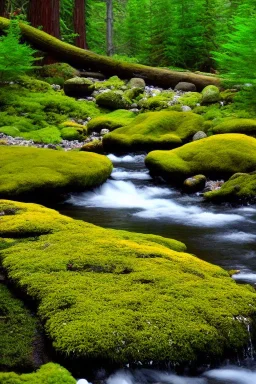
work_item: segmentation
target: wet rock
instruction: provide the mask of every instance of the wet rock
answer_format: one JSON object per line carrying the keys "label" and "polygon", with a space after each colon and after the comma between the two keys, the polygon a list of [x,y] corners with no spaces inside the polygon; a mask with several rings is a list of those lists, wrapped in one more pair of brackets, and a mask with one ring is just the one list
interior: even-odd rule
{"label": "wet rock", "polygon": [[206,133],[202,131],[199,131],[195,133],[192,140],[195,141],[202,139],[207,137]]}
{"label": "wet rock", "polygon": [[207,181],[205,185],[204,192],[219,190],[224,183],[224,180],[220,180],[212,181],[214,180],[211,180]]}
{"label": "wet rock", "polygon": [[95,88],[94,87],[94,82],[86,78],[75,77],[66,81],[64,84],[64,91],[67,96],[79,98],[80,97],[86,96],[90,96],[93,92]]}
{"label": "wet rock", "polygon": [[195,175],[195,176],[188,178],[184,181],[183,186],[184,190],[188,193],[191,193],[200,191],[204,189],[206,182],[206,177],[203,175]]}
{"label": "wet rock", "polygon": [[196,87],[193,83],[185,82],[180,82],[175,86],[174,90],[176,91],[180,90],[178,91],[191,92],[195,92],[197,91]]}
{"label": "wet rock", "polygon": [[106,134],[109,133],[109,129],[101,129],[100,134],[101,136]]}

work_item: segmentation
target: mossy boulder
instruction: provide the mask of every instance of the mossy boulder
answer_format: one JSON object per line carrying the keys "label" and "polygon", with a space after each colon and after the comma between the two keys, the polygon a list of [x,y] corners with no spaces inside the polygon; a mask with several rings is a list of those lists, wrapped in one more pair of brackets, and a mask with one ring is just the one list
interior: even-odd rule
{"label": "mossy boulder", "polygon": [[130,89],[129,89],[124,92],[124,97],[131,101],[136,101],[136,98],[139,98],[137,97],[143,94],[143,89],[138,87],[134,87]]}
{"label": "mossy boulder", "polygon": [[107,129],[110,131],[112,131],[116,129],[127,125],[131,123],[131,122],[136,116],[136,114],[130,111],[119,109],[121,110],[117,110],[105,115],[102,115],[91,120],[89,122],[87,126],[88,132],[99,132],[103,129]]}
{"label": "mossy boulder", "polygon": [[218,124],[211,129],[211,132],[215,134],[228,133],[243,133],[249,135],[256,135],[256,119],[226,119],[228,120],[221,122],[223,123]]}
{"label": "mossy boulder", "polygon": [[67,96],[75,97],[77,98],[86,96],[90,96],[93,92],[95,88],[94,85],[93,81],[90,80],[86,78],[76,77],[65,81],[64,86],[64,91]]}
{"label": "mossy boulder", "polygon": [[205,186],[206,182],[206,177],[203,175],[196,175],[186,179],[183,184],[183,188],[187,193],[191,193],[203,190]]}
{"label": "mossy boulder", "polygon": [[8,373],[0,372],[0,384],[26,384],[24,383],[31,384],[76,384],[76,381],[66,369],[57,364],[49,363],[42,366],[37,372],[29,373],[24,374],[20,375],[13,372]]}
{"label": "mossy boulder", "polygon": [[[13,297],[9,290],[0,282],[0,332],[1,336],[0,349],[0,370],[14,370],[24,371],[34,369],[36,365],[33,357],[34,349],[34,344],[36,340],[36,318],[30,314],[21,301]],[[8,246],[9,246],[14,242],[0,240],[0,248],[1,250]],[[38,351],[37,357],[41,353]]]}
{"label": "mossy boulder", "polygon": [[205,193],[204,196],[206,200],[211,201],[218,203],[224,202],[241,203],[254,203],[256,200],[256,174],[255,172],[251,174],[241,173],[237,173],[233,175],[230,179],[221,186],[221,188],[215,191]]}
{"label": "mossy boulder", "polygon": [[[9,277],[31,297],[35,299],[38,306],[37,311],[44,324],[45,330],[56,351],[71,359],[72,363],[78,358],[93,359],[120,364],[134,363],[163,362],[182,365],[213,360],[222,357],[229,352],[235,354],[248,344],[247,322],[253,322],[256,309],[256,295],[251,287],[237,285],[222,268],[212,265],[184,252],[186,247],[180,242],[154,235],[139,234],[102,228],[63,216],[57,212],[38,205],[6,201],[0,201],[0,211],[6,213],[1,216],[0,236],[9,239],[23,236],[22,240],[1,251],[1,262]],[[241,318],[247,319],[244,323]]]}
{"label": "mossy boulder", "polygon": [[75,77],[78,76],[79,72],[74,68],[68,64],[66,63],[55,63],[53,64],[45,65],[38,70],[38,74],[42,77],[49,78],[60,78],[64,80],[64,81]]}
{"label": "mossy boulder", "polygon": [[85,144],[81,147],[81,151],[92,152],[102,154],[104,153],[104,150],[102,140],[96,139],[90,142]]}
{"label": "mossy boulder", "polygon": [[134,78],[130,79],[130,80],[128,84],[128,87],[133,88],[139,88],[143,90],[145,89],[146,84],[144,80],[145,79],[139,78]]}
{"label": "mossy boulder", "polygon": [[220,99],[220,93],[219,88],[213,85],[209,85],[205,87],[202,92],[202,104],[208,104],[218,102]]}
{"label": "mossy boulder", "polygon": [[111,110],[123,109],[127,109],[131,104],[129,100],[125,98],[122,92],[109,91],[99,94],[96,98],[96,102],[99,106],[110,109]]}
{"label": "mossy boulder", "polygon": [[96,91],[97,90],[109,89],[114,90],[119,90],[125,87],[125,82],[122,80],[117,76],[113,76],[108,79],[104,81],[99,81],[94,83]]}
{"label": "mossy boulder", "polygon": [[147,166],[153,174],[160,175],[170,182],[177,183],[181,183],[187,178],[197,174],[201,174],[215,179],[224,178],[228,178],[233,174],[237,172],[250,172],[256,170],[256,139],[245,135],[237,134],[224,134],[212,136],[198,141],[192,142],[168,152],[164,151],[154,151],[149,153],[145,160]]}
{"label": "mossy boulder", "polygon": [[66,127],[61,130],[61,137],[62,139],[71,141],[74,140],[80,140],[82,139],[82,135],[80,134],[78,130],[72,127]]}
{"label": "mossy boulder", "polygon": [[159,111],[163,109],[168,107],[168,102],[170,102],[173,100],[174,94],[173,92],[173,95],[168,98],[164,96],[160,95],[147,98],[143,98],[138,102],[138,106],[144,110]]}
{"label": "mossy boulder", "polygon": [[0,172],[1,172],[0,187],[0,196],[7,198],[30,198],[37,199],[48,196],[53,196],[62,192],[81,190],[101,184],[107,179],[112,170],[112,164],[108,158],[99,155],[79,152],[72,152],[56,151],[45,149],[30,148],[22,147],[1,147]]}
{"label": "mossy boulder", "polygon": [[150,112],[138,115],[130,124],[116,130],[104,136],[103,140],[103,144],[106,151],[122,152],[158,149],[169,149],[177,147],[181,145],[198,131],[202,129],[203,121],[202,117],[189,112],[161,111],[159,112]]}

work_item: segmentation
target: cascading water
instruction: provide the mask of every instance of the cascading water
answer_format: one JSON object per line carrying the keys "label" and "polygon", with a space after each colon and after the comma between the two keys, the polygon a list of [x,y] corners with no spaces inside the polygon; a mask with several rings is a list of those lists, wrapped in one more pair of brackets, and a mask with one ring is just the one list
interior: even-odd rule
{"label": "cascading water", "polygon": [[[161,235],[183,241],[188,247],[188,251],[207,261],[220,265],[227,269],[239,269],[242,273],[232,276],[239,282],[256,283],[256,250],[255,246],[256,232],[256,206],[250,206],[237,208],[218,206],[205,205],[201,196],[195,196],[183,195],[178,191],[165,185],[161,180],[154,181],[144,167],[144,155],[117,157],[113,155],[108,155],[115,166],[110,179],[100,187],[91,192],[71,195],[68,201],[58,209],[64,214],[87,221],[100,226]],[[254,352],[251,340],[250,326],[245,319],[243,321],[248,332],[248,357],[245,363],[249,363],[250,369],[234,367],[226,367],[208,371],[198,377],[193,378],[178,376],[174,374],[150,370],[122,371],[116,372],[103,383],[110,384],[148,384],[152,383],[177,384],[256,384],[256,364],[253,359]],[[85,384],[86,381],[79,381],[79,384]]]}

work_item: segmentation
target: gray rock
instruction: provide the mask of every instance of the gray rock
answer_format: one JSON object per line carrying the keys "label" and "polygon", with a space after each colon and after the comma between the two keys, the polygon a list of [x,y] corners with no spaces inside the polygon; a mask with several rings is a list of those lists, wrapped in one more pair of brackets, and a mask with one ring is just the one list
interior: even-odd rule
{"label": "gray rock", "polygon": [[128,87],[133,88],[133,87],[145,89],[146,84],[145,83],[144,79],[140,78],[134,78],[130,79],[130,80],[128,84]]}
{"label": "gray rock", "polygon": [[101,129],[100,134],[100,135],[104,135],[108,133],[109,133],[109,129]]}
{"label": "gray rock", "polygon": [[206,177],[203,175],[196,175],[194,176],[189,178],[184,181],[183,186],[186,192],[191,193],[200,191],[204,189],[206,182]]}
{"label": "gray rock", "polygon": [[197,91],[196,87],[193,83],[187,82],[180,82],[175,86],[174,90],[177,91],[191,92],[195,92]]}
{"label": "gray rock", "polygon": [[182,106],[181,108],[183,112],[187,112],[192,110],[190,107],[185,105],[186,106]]}
{"label": "gray rock", "polygon": [[194,141],[202,139],[207,137],[206,133],[202,131],[199,131],[195,133],[192,140]]}

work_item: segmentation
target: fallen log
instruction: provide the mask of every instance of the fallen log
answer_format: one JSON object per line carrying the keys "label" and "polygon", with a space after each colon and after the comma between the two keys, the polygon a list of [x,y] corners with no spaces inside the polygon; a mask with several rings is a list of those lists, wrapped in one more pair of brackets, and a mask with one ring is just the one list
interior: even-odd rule
{"label": "fallen log", "polygon": [[[98,71],[107,76],[111,76],[116,75],[123,79],[129,79],[133,77],[139,77],[144,79],[146,83],[166,88],[173,87],[179,82],[190,82],[196,85],[198,92],[208,85],[214,85],[219,86],[219,79],[215,76],[210,76],[202,75],[190,72],[178,72],[166,69],[158,68],[132,63],[121,62],[105,56],[99,55],[88,50],[82,49],[66,43],[42,31],[32,27],[26,24],[20,23],[21,32],[26,41],[33,45],[34,48],[47,53],[59,61],[68,63],[78,69],[85,69],[88,71]],[[0,32],[9,26],[10,20],[0,17]]]}

